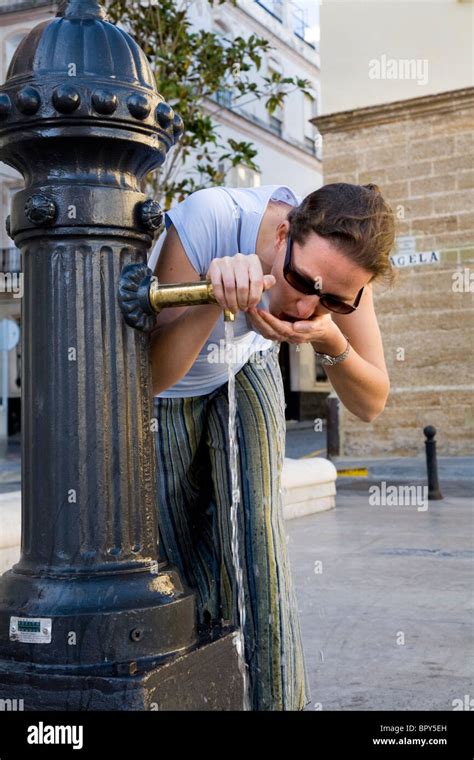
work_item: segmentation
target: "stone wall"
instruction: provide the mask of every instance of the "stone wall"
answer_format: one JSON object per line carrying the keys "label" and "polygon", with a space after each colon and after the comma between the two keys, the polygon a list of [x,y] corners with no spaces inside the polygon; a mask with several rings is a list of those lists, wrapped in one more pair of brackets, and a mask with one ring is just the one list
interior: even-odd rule
{"label": "stone wall", "polygon": [[422,427],[432,423],[436,428],[439,454],[458,455],[472,453],[474,436],[473,384],[474,308],[474,269],[473,158],[474,88],[319,117],[314,120],[323,136],[324,183],[343,181],[362,184],[374,182],[379,185],[397,215],[397,238],[409,236],[417,252],[439,252],[440,263],[419,264],[416,255],[412,255],[410,265],[397,268],[398,278],[392,290],[379,285],[374,288],[376,310],[380,324],[391,382],[391,393],[385,412],[371,424],[363,423],[341,406],[342,455],[411,456],[424,452]]}

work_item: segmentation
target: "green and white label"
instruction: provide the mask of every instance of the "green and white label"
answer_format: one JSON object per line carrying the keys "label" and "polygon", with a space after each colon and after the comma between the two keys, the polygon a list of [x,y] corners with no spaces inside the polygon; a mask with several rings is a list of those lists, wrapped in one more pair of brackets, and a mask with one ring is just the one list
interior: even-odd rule
{"label": "green and white label", "polygon": [[9,635],[10,641],[16,641],[24,643],[51,643],[52,622],[52,618],[30,618],[10,617],[10,628]]}

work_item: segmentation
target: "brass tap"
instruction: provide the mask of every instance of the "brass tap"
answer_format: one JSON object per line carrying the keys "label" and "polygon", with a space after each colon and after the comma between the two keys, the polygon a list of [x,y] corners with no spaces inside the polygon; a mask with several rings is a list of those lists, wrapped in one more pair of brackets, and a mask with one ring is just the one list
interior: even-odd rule
{"label": "brass tap", "polygon": [[[178,283],[159,285],[157,278],[152,277],[149,290],[149,300],[154,312],[159,313],[163,308],[194,305],[213,303],[218,303],[214,295],[212,283],[207,281]],[[235,314],[227,307],[224,311],[224,317],[225,321],[235,321]]]}
{"label": "brass tap", "polygon": [[[119,305],[126,323],[133,328],[145,332],[150,332],[155,327],[157,314],[164,308],[213,303],[218,303],[213,292],[212,283],[208,281],[177,283],[161,285],[146,264],[141,262],[124,265],[121,273],[117,295]],[[224,320],[232,323],[235,319],[235,314],[227,307],[224,311]]]}

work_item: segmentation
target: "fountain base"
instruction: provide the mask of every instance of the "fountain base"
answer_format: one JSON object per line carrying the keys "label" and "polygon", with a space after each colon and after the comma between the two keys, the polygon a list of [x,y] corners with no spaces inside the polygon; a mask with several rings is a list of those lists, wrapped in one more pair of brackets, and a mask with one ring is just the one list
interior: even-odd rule
{"label": "fountain base", "polygon": [[192,650],[135,675],[114,676],[72,675],[56,672],[54,667],[31,669],[31,665],[8,661],[0,661],[0,700],[9,700],[14,695],[16,701],[23,700],[24,711],[241,711],[243,704],[243,682],[239,668],[237,651],[235,647],[235,628],[221,630],[221,636],[212,641],[202,641]]}

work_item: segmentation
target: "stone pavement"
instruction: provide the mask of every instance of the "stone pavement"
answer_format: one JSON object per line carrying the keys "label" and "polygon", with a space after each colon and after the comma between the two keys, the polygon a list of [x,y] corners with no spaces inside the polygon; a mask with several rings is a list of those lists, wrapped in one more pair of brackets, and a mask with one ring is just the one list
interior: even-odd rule
{"label": "stone pavement", "polygon": [[[474,642],[473,604],[474,600],[472,531],[473,525],[473,481],[444,483],[445,499],[431,502],[425,512],[414,506],[370,506],[368,489],[373,481],[357,479],[352,482],[337,478],[336,509],[285,522],[292,571],[299,603],[301,624],[312,696],[308,710],[452,710],[454,700],[474,697],[472,653]],[[466,495],[456,495],[457,489]]]}

